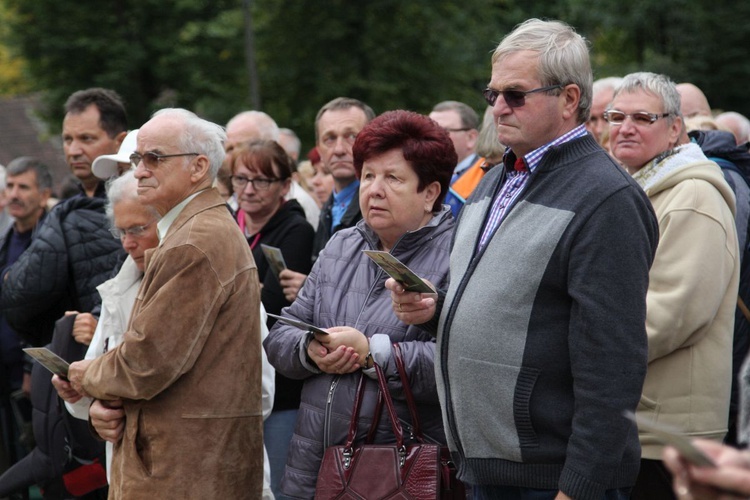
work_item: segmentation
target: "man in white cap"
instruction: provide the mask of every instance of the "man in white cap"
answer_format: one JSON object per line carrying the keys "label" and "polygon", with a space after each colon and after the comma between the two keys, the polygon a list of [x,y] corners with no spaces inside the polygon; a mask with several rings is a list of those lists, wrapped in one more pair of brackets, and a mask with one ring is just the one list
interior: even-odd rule
{"label": "man in white cap", "polygon": [[118,177],[131,168],[130,163],[130,155],[136,150],[138,129],[134,129],[128,133],[121,144],[119,149],[116,154],[103,155],[96,158],[92,164],[92,171],[97,178],[106,180],[114,176]]}

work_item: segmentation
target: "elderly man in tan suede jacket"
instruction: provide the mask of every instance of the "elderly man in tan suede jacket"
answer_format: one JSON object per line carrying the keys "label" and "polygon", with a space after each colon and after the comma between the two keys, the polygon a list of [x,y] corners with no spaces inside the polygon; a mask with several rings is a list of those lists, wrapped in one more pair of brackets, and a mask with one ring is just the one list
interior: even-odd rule
{"label": "elderly man in tan suede jacket", "polygon": [[261,397],[260,293],[256,267],[249,247],[217,191],[210,187],[224,156],[222,144],[225,136],[221,127],[201,119],[187,110],[170,109],[157,112],[139,131],[136,151],[131,157],[139,183],[138,194],[142,203],[155,207],[162,217],[158,223],[159,247],[146,253],[146,270],[123,342],[96,360],[71,364],[69,376],[75,388],[95,398],[115,416],[115,429],[99,428],[92,408],[92,421],[102,437],[116,441],[111,472],[110,498],[261,498],[263,467]]}

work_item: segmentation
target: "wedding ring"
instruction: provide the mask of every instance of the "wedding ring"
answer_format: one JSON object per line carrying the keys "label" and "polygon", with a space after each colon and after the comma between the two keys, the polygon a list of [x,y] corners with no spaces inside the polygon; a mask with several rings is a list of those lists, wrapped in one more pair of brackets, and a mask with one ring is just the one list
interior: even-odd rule
{"label": "wedding ring", "polygon": [[398,303],[398,306],[399,312],[403,312],[401,303]]}

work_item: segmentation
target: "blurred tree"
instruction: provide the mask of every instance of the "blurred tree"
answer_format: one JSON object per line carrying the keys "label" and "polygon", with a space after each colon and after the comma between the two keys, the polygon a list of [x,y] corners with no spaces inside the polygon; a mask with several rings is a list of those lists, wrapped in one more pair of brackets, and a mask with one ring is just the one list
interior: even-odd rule
{"label": "blurred tree", "polygon": [[746,82],[750,80],[750,65],[747,61],[750,48],[750,34],[738,20],[750,18],[750,2],[736,2],[728,0],[715,0],[709,3],[698,0],[634,0],[628,3],[617,0],[566,0],[570,22],[592,41],[592,59],[596,78],[614,75],[622,76],[633,71],[650,71],[669,75],[676,82],[693,82],[705,92],[713,109],[732,109],[750,116],[750,100],[747,96]]}
{"label": "blurred tree", "polygon": [[91,0],[79,0],[75,2],[3,0],[12,14],[7,23],[12,32],[11,41],[27,59],[33,89],[44,91],[48,111],[46,116],[52,127],[59,129],[62,116],[62,105],[69,94],[76,90],[94,86],[108,87],[117,90],[125,99],[133,128],[145,121],[153,110],[166,106],[185,106],[209,116],[226,112],[225,94],[231,96],[242,77],[242,20],[239,9],[232,0],[176,0],[165,2],[158,0],[126,0],[104,3]]}
{"label": "blurred tree", "polygon": [[468,0],[459,4],[451,1],[417,0],[406,2],[395,0],[374,0],[353,2],[345,0],[255,0],[259,71],[265,108],[281,125],[295,129],[308,147],[312,146],[315,113],[326,101],[339,96],[355,97],[366,102],[378,113],[399,107],[427,113],[435,103],[448,99],[461,100],[479,109],[484,107],[480,92],[489,79],[489,51],[493,48],[500,24],[495,22],[504,11],[499,2],[488,0]]}
{"label": "blurred tree", "polygon": [[[668,73],[675,81],[692,81],[705,90],[713,106],[750,114],[750,101],[745,96],[745,82],[750,79],[750,66],[747,62],[748,33],[736,21],[750,18],[750,2],[683,0],[565,0],[530,3],[517,0],[358,0],[121,0],[117,2],[38,0],[0,0],[0,30],[8,30],[10,48],[28,62],[27,88],[45,92],[50,125],[59,129],[64,99],[74,90],[94,86],[114,87],[126,99],[133,127],[138,126],[159,106],[185,106],[218,123],[225,123],[235,112],[252,107],[244,40],[254,41],[257,76],[257,102],[282,125],[295,129],[307,148],[312,144],[314,114],[328,100],[343,95],[362,99],[379,112],[399,107],[427,113],[436,102],[448,99],[462,100],[481,111],[484,105],[479,93],[490,77],[490,53],[506,33],[528,17],[563,18],[591,41],[595,77],[646,70]],[[0,61],[0,86],[4,75],[22,70]],[[243,12],[250,14],[254,33],[246,33]]]}
{"label": "blurred tree", "polygon": [[[467,0],[460,5],[450,1],[412,0],[372,0],[357,2],[342,0],[254,0],[250,9],[254,26],[260,97],[264,107],[280,124],[293,128],[311,144],[314,116],[321,105],[335,96],[346,95],[363,99],[379,112],[397,107],[426,112],[439,100],[459,99],[479,108],[484,106],[479,93],[489,77],[489,52],[499,38],[498,27],[513,25],[502,20],[508,1]],[[222,124],[237,111],[250,108],[249,84],[245,61],[242,1],[234,0],[124,0],[116,2],[33,0],[1,0],[14,14],[8,23],[16,47],[28,59],[33,89],[44,91],[49,108],[47,117],[53,127],[59,127],[62,103],[72,91],[92,86],[112,87],[125,97],[133,126],[141,124],[155,108],[182,105]]]}
{"label": "blurred tree", "polygon": [[8,22],[2,22],[2,20],[9,20],[12,13],[0,2],[0,95],[15,95],[28,92],[29,88],[24,78],[24,60],[18,55],[13,53],[7,44],[10,33],[10,28]]}

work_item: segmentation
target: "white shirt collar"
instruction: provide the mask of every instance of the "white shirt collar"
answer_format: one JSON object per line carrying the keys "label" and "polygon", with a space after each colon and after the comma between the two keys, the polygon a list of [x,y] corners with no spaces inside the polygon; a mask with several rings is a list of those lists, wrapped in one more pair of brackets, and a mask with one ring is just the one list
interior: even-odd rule
{"label": "white shirt collar", "polygon": [[166,236],[170,227],[187,204],[194,198],[204,190],[201,190],[189,196],[173,208],[161,218],[157,225],[157,231],[159,239],[159,246]]}

